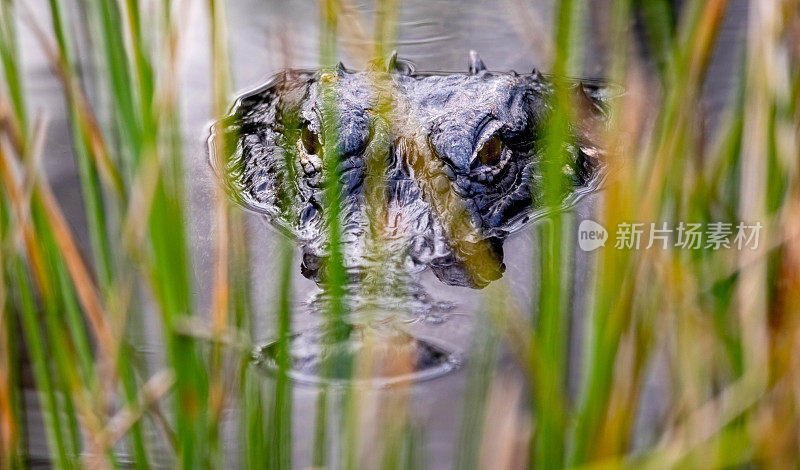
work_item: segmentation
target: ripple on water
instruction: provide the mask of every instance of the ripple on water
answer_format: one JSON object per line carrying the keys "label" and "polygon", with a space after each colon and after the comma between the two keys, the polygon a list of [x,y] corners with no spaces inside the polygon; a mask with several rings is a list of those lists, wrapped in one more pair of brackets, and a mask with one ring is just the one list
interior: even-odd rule
{"label": "ripple on water", "polygon": [[[378,388],[432,379],[457,369],[461,363],[461,358],[443,343],[414,336],[395,326],[364,327],[350,324],[351,330],[347,339],[331,343],[324,341],[325,332],[324,328],[316,328],[290,336],[288,377],[296,382],[311,385],[326,384],[343,387],[348,386]],[[274,375],[280,372],[279,361],[280,345],[277,340],[256,348],[254,363],[267,373]],[[338,365],[355,362],[355,368],[325,367],[335,361]]]}

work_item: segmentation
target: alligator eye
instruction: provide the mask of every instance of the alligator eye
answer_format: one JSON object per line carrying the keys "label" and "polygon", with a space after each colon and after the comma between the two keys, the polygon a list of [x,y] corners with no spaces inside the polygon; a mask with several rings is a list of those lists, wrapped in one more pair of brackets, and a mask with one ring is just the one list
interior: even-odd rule
{"label": "alligator eye", "polygon": [[320,146],[319,135],[308,127],[308,124],[302,126],[301,131],[301,141],[306,152],[310,155],[315,155],[319,150]]}
{"label": "alligator eye", "polygon": [[493,136],[482,145],[478,152],[478,157],[483,165],[492,166],[499,163],[503,149],[503,144],[501,140],[498,136]]}

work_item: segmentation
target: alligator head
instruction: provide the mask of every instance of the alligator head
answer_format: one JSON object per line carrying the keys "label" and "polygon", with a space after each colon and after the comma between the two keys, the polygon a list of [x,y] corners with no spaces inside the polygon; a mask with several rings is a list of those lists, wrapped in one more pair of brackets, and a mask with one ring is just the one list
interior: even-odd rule
{"label": "alligator head", "polygon": [[[214,126],[212,138],[224,137],[224,151],[214,159],[233,197],[248,208],[267,215],[272,224],[297,240],[303,251],[302,273],[318,281],[324,277],[325,260],[330,253],[331,203],[336,203],[339,243],[345,266],[353,276],[359,276],[370,263],[388,258],[402,270],[412,272],[429,268],[446,284],[481,287],[500,277],[504,269],[502,243],[507,236],[541,214],[542,172],[542,126],[548,119],[553,90],[550,80],[536,71],[527,74],[489,72],[475,53],[471,53],[469,73],[417,73],[411,64],[392,56],[387,67],[354,73],[340,65],[330,70],[286,70],[274,76],[265,86],[239,97],[227,118]],[[590,129],[603,123],[607,91],[602,85],[575,81],[572,90],[586,110],[580,123],[572,126],[572,137],[565,145],[564,173],[565,201],[579,189],[599,180],[601,153]]]}

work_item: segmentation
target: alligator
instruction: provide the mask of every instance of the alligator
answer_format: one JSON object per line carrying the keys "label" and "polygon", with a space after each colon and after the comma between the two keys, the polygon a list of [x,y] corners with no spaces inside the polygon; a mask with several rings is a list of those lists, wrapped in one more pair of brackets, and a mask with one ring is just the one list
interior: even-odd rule
{"label": "alligator", "polygon": [[[362,71],[351,71],[342,65],[315,70],[287,69],[276,74],[264,85],[239,97],[226,118],[212,126],[212,138],[224,141],[222,153],[211,158],[232,197],[247,208],[266,215],[274,226],[297,241],[302,251],[302,274],[324,284],[327,262],[332,252],[330,230],[336,230],[341,263],[351,277],[358,278],[376,264],[393,264],[408,274],[430,269],[444,284],[480,288],[503,276],[503,243],[507,236],[548,211],[543,202],[543,128],[551,111],[555,87],[553,78],[534,69],[531,73],[493,72],[472,50],[466,73],[418,72],[412,62],[393,56]],[[579,109],[563,146],[563,201],[566,206],[582,191],[596,186],[603,173],[603,153],[596,130],[605,125],[611,89],[599,80],[572,80],[567,87]]]}

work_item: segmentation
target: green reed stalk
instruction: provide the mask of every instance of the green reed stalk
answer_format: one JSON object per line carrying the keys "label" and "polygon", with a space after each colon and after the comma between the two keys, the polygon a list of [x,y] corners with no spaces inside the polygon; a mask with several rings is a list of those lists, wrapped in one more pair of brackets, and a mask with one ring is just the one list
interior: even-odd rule
{"label": "green reed stalk", "polygon": [[420,448],[425,436],[422,430],[416,428],[406,421],[397,429],[393,426],[391,426],[387,436],[383,437],[383,444],[384,450],[380,468],[383,470],[422,470],[427,468],[427,464],[424,452],[421,452]]}
{"label": "green reed stalk", "polygon": [[[46,392],[48,407],[55,406],[54,414],[63,411],[66,422],[66,429],[60,428],[60,418],[51,419],[53,425],[48,427],[48,441],[54,442],[60,456],[67,447],[70,454],[77,457],[81,452],[81,441],[78,423],[72,397],[82,395],[83,387],[73,368],[74,348],[66,339],[73,339],[63,335],[63,324],[57,312],[63,310],[64,297],[70,293],[69,287],[56,281],[41,282],[39,286],[45,313],[45,337],[51,351],[51,357],[55,357],[55,377],[47,379],[47,383],[42,383],[43,387],[50,389]],[[14,127],[22,132],[20,145],[23,159],[28,160],[32,158],[31,152],[32,147],[28,140],[25,105],[17,70],[17,53],[14,41],[13,19],[10,14],[9,3],[3,4],[3,63],[9,85],[8,89],[14,104]],[[34,229],[42,234],[43,239],[30,241],[40,246],[35,248],[47,258],[44,274],[54,280],[58,279],[55,266],[59,263],[57,249],[53,241],[47,238],[47,231],[40,200],[34,197],[31,211],[34,221]],[[38,331],[26,331],[31,341],[43,340]],[[59,44],[64,44],[64,33],[56,27]],[[60,25],[59,12],[55,11],[54,25]],[[64,466],[72,465],[61,456],[58,461]],[[41,369],[48,366],[38,366],[39,383],[42,379]],[[23,294],[23,310],[28,311],[27,302]],[[54,398],[50,396],[58,393],[60,399],[53,403]],[[29,322],[22,322],[27,330],[31,326]],[[28,288],[21,287],[24,295]]]}
{"label": "green reed stalk", "polygon": [[[0,309],[2,313],[2,324],[0,324],[0,336],[4,337],[2,353],[5,357],[8,365],[6,391],[10,416],[3,416],[2,419],[7,420],[9,435],[3,437],[10,446],[6,449],[10,454],[0,459],[0,464],[6,468],[21,466],[25,445],[26,427],[24,417],[24,401],[19,370],[16,366],[19,362],[17,332],[18,325],[17,318],[12,309],[12,302],[7,287],[12,285],[11,260],[3,256],[10,245],[11,210],[7,203],[7,197],[0,192],[0,280],[3,284]],[[20,133],[24,135],[28,134],[23,84],[18,59],[17,35],[12,0],[2,0],[0,4],[0,62],[2,66],[6,92],[10,96],[14,121],[18,124]]]}
{"label": "green reed stalk", "polygon": [[329,387],[325,384],[321,384],[317,397],[315,407],[315,417],[313,425],[312,465],[316,467],[323,468],[327,462],[328,456],[328,432],[327,427]]}
{"label": "green reed stalk", "polygon": [[187,256],[185,240],[185,229],[182,186],[176,177],[182,172],[177,156],[172,162],[171,175],[163,175],[158,183],[149,222],[149,234],[153,255],[151,271],[152,287],[159,303],[165,328],[165,341],[170,364],[176,374],[176,388],[177,394],[175,408],[179,447],[177,451],[180,467],[189,469],[206,463],[206,453],[208,449],[204,444],[206,439],[207,411],[204,405],[208,399],[208,381],[207,372],[200,361],[195,340],[180,334],[175,326],[181,318],[191,314],[192,310],[187,265]]}
{"label": "green reed stalk", "polygon": [[[75,111],[77,104],[70,98],[67,103],[71,110],[71,119],[73,126],[73,143],[82,180],[82,184],[92,239],[92,246],[95,254],[94,258],[103,291],[108,293],[114,282],[114,264],[111,260],[112,243],[109,238],[109,233],[104,196],[100,189],[98,172],[94,160],[95,156],[90,156],[90,145],[87,141],[90,137],[85,135],[80,129],[88,127],[86,122],[79,122],[86,118]],[[130,74],[123,70],[125,63],[121,48],[123,31],[119,19],[119,13],[114,5],[106,5],[100,2],[101,20],[108,67],[111,72],[109,82],[114,93],[112,101],[115,108],[126,114],[128,95],[133,89],[128,81]],[[133,366],[134,358],[130,355],[134,350],[123,341],[120,347],[120,354],[117,363],[122,381],[122,389],[128,406],[136,399],[137,387]],[[52,0],[51,7],[61,63],[72,73],[72,61],[60,2]],[[141,424],[137,422],[132,427],[130,434],[135,466],[140,469],[148,469],[146,445]],[[128,123],[129,130],[122,133],[130,136],[130,118],[119,121]],[[116,202],[124,204],[124,200]]]}
{"label": "green reed stalk", "polygon": [[321,348],[323,357],[319,372],[322,380],[317,401],[312,462],[314,466],[325,466],[327,461],[328,393],[326,379],[334,377],[349,377],[352,372],[352,358],[333,354],[337,344],[347,341],[350,333],[346,318],[348,311],[344,298],[346,291],[347,277],[341,245],[341,232],[340,221],[342,201],[341,183],[337,169],[340,158],[336,144],[339,139],[337,100],[335,85],[338,78],[335,66],[337,54],[337,34],[339,2],[335,0],[326,0],[320,3],[320,60],[322,68],[326,73],[320,79],[320,88],[322,99],[322,127],[325,207],[324,212],[326,232],[329,249],[323,281],[328,298],[327,304],[324,309],[325,317]]}
{"label": "green reed stalk", "polygon": [[[486,438],[484,424],[486,417],[486,407],[491,385],[495,378],[500,351],[500,338],[491,320],[493,315],[488,312],[476,319],[469,348],[471,352],[467,363],[465,392],[459,432],[454,451],[454,470],[477,470],[480,457],[481,441]],[[493,307],[484,305],[484,311]]]}
{"label": "green reed stalk", "polygon": [[271,440],[272,456],[270,468],[281,470],[287,470],[292,468],[292,386],[289,372],[291,367],[290,346],[290,336],[292,285],[292,263],[294,259],[293,247],[290,241],[281,236],[280,245],[280,272],[278,286],[279,290],[277,315],[278,329],[278,350],[276,356],[278,368],[275,386],[274,402],[272,406]]}
{"label": "green reed stalk", "polygon": [[[65,90],[66,106],[69,111],[73,147],[80,179],[85,212],[89,228],[94,265],[99,277],[101,285],[104,289],[109,288],[113,274],[112,247],[109,237],[109,229],[106,217],[106,207],[97,169],[91,154],[91,145],[81,129],[81,117],[77,111],[77,105],[73,98],[73,94]],[[58,58],[61,67],[70,77],[74,77],[74,64],[70,38],[66,26],[61,0],[49,0],[52,25],[56,39]],[[68,82],[65,87],[74,86]]]}
{"label": "green reed stalk", "polygon": [[[127,163],[130,170],[135,169],[140,159],[144,141],[150,137],[142,132],[142,120],[151,117],[147,115],[139,115],[137,111],[135,91],[152,92],[152,81],[146,68],[131,70],[129,54],[125,44],[124,25],[117,2],[108,0],[92,0],[91,5],[100,28],[100,36],[108,74],[108,80],[113,106],[112,111],[121,142],[127,151],[123,156],[133,160]],[[134,37],[131,43],[140,56],[142,52],[139,33],[134,29]],[[138,27],[138,13],[134,10],[129,10],[134,28]],[[142,95],[142,102],[147,102],[151,97]],[[138,67],[144,61],[138,57],[136,63]],[[129,2],[127,6],[132,7],[136,5]],[[142,87],[137,88],[134,83]]]}
{"label": "green reed stalk", "polygon": [[17,261],[14,268],[15,272],[15,284],[18,289],[18,307],[20,311],[26,341],[31,358],[32,367],[37,386],[40,404],[42,408],[46,434],[54,465],[58,468],[65,469],[76,468],[75,456],[69,454],[68,445],[65,439],[66,432],[62,423],[55,385],[52,380],[48,365],[48,354],[45,340],[41,332],[30,280],[22,263]]}
{"label": "green reed stalk", "polygon": [[[606,408],[610,380],[619,339],[618,329],[623,322],[619,319],[625,306],[620,298],[629,287],[623,281],[628,275],[629,252],[624,250],[606,249],[598,263],[597,276],[593,281],[594,299],[587,310],[588,314],[585,325],[586,337],[582,356],[584,364],[580,390],[571,442],[570,465],[580,465],[589,459],[590,449],[598,439],[599,428]],[[609,53],[611,61],[611,79],[623,84],[628,72],[628,23],[630,19],[630,0],[618,0],[613,3],[610,19],[614,32]],[[633,176],[629,170],[618,178],[611,178],[605,191],[603,206],[600,210],[606,227],[615,227],[618,223],[632,220],[627,198]],[[612,107],[612,136],[620,125],[622,108],[619,102],[613,102]],[[612,154],[617,160],[625,157]]]}
{"label": "green reed stalk", "polygon": [[[234,220],[231,213],[231,205],[227,201],[221,184],[214,187],[214,204],[216,237],[215,244],[215,268],[213,286],[211,320],[215,332],[219,334],[227,330],[229,322],[229,311],[232,305],[230,294],[231,281],[230,248],[230,230],[240,228],[233,226]],[[215,120],[223,119],[228,96],[229,80],[224,2],[210,0],[208,4],[210,22],[211,80],[213,93],[211,111]],[[221,465],[220,432],[219,420],[227,399],[222,370],[223,353],[221,345],[215,342],[211,346],[208,363],[209,385],[209,440],[211,460],[216,465]],[[221,133],[221,142],[215,142],[216,149],[212,151],[219,154],[230,148],[227,136]],[[224,157],[216,157],[225,162]]]}
{"label": "green reed stalk", "polygon": [[[166,101],[160,110],[152,107],[154,78],[141,29],[138,2],[126,2],[129,29],[132,36],[133,51],[126,50],[122,15],[115,2],[99,0],[94,6],[105,48],[106,63],[109,71],[109,85],[112,106],[122,147],[121,155],[126,156],[130,173],[135,177],[156,160],[159,167],[150,205],[144,214],[147,218],[149,251],[144,266],[162,315],[169,361],[176,373],[176,386],[178,393],[175,416],[179,447],[177,451],[180,464],[187,468],[206,462],[207,416],[201,403],[206,403],[208,384],[205,371],[199,360],[196,341],[175,332],[175,322],[192,312],[185,228],[183,170],[177,110],[174,101]],[[168,2],[159,10],[164,27],[152,36],[163,41],[165,57],[171,60],[174,23]],[[165,80],[165,87],[174,87],[174,83]],[[129,382],[124,390],[133,391]],[[122,377],[132,378],[128,370]]]}
{"label": "green reed stalk", "polygon": [[0,190],[0,280],[3,284],[0,288],[0,349],[1,358],[6,368],[3,372],[5,382],[0,384],[5,389],[0,391],[5,398],[3,411],[0,415],[3,424],[2,443],[3,455],[0,459],[0,468],[7,469],[22,467],[26,445],[25,438],[27,431],[24,418],[25,406],[20,372],[16,366],[20,360],[19,353],[21,349],[17,336],[11,332],[20,331],[12,299],[13,293],[7,290],[11,284],[11,265],[9,244],[11,218],[6,196]]}
{"label": "green reed stalk", "polygon": [[27,134],[27,115],[25,107],[23,84],[19,66],[18,55],[17,34],[14,16],[13,4],[11,0],[1,0],[0,5],[0,59],[2,63],[5,79],[5,87],[10,97],[16,122],[23,127],[19,130],[23,135]]}
{"label": "green reed stalk", "polygon": [[[59,389],[60,401],[60,411],[63,411],[66,419],[68,433],[65,437],[69,443],[71,453],[76,456],[80,454],[81,442],[77,419],[72,397],[78,397],[82,391],[79,382],[74,365],[77,361],[74,355],[74,347],[67,344],[66,337],[63,333],[65,326],[58,311],[63,303],[53,285],[51,291],[43,292],[44,330],[47,343],[52,350],[56,374],[52,377],[54,385]],[[42,239],[41,243],[48,267],[48,275],[52,280],[56,276],[51,267],[55,263],[56,249],[55,243],[48,239],[41,221],[33,220],[36,231]]]}
{"label": "green reed stalk", "polygon": [[[336,34],[338,1],[325,2],[327,10],[322,23],[321,43],[321,63],[324,70],[328,70],[328,76],[320,79],[323,108],[323,132],[325,184],[325,196],[326,200],[325,219],[330,252],[326,264],[325,288],[329,290],[330,298],[327,330],[332,335],[328,339],[333,343],[346,339],[349,333],[344,325],[347,308],[344,301],[347,281],[341,244],[341,211],[343,202],[341,183],[337,167],[341,157],[336,146],[340,131],[337,124],[337,93],[334,85],[338,79],[334,65],[336,56]],[[350,368],[345,364],[329,364],[341,373]]]}
{"label": "green reed stalk", "polygon": [[272,443],[269,437],[268,424],[264,417],[268,415],[268,410],[264,402],[264,391],[263,378],[247,361],[243,361],[240,376],[241,395],[240,402],[242,417],[240,424],[240,433],[242,437],[241,458],[240,463],[241,467],[252,470],[270,468],[271,463]]}
{"label": "green reed stalk", "polygon": [[[389,289],[396,289],[391,295],[403,296],[405,287],[393,271],[397,269],[391,253],[386,251],[384,226],[387,219],[386,166],[391,157],[387,153],[390,146],[391,125],[394,120],[394,85],[382,74],[387,66],[387,60],[397,41],[397,21],[400,6],[397,0],[376,0],[372,39],[369,48],[371,69],[376,73],[371,75],[372,99],[377,117],[372,123],[373,129],[370,145],[365,151],[366,156],[363,192],[369,226],[367,234],[368,256],[373,261],[367,264],[354,294],[374,301],[386,295]],[[354,470],[364,465],[361,460],[369,442],[363,442],[363,401],[369,391],[355,386],[345,388],[341,402],[341,415],[339,445],[340,467],[347,470]],[[380,379],[373,376],[374,359],[372,322],[383,320],[389,315],[401,317],[389,319],[393,324],[388,328],[394,328],[408,312],[385,312],[378,309],[366,308],[359,312],[358,321],[368,326],[361,331],[363,348],[353,359],[353,368],[350,374],[354,380],[369,382]],[[407,400],[403,400],[402,406],[394,407],[382,423],[396,419],[408,423]],[[385,444],[383,459],[393,461],[399,456],[386,453],[396,454],[402,450],[402,446]],[[392,392],[398,395],[408,394],[407,387],[399,387]],[[391,431],[383,440],[405,438]],[[409,426],[404,426],[402,433],[406,433]],[[361,16],[361,24],[366,23]]]}
{"label": "green reed stalk", "polygon": [[532,451],[532,466],[544,468],[559,468],[563,466],[565,452],[566,410],[556,405],[561,403],[566,390],[568,323],[569,318],[567,296],[570,292],[564,287],[571,285],[571,278],[564,275],[564,268],[568,267],[569,253],[564,251],[565,223],[570,221],[559,212],[567,182],[563,173],[565,144],[570,144],[570,98],[566,77],[569,64],[576,59],[575,49],[571,45],[575,20],[574,16],[580,3],[569,0],[561,0],[556,9],[556,21],[555,52],[553,68],[553,107],[547,122],[544,136],[543,175],[543,197],[544,205],[556,211],[540,226],[539,235],[540,277],[538,311],[536,317],[534,352],[545,367],[535,384],[534,394],[535,440]]}
{"label": "green reed stalk", "polygon": [[[668,217],[670,205],[682,198],[682,186],[687,174],[688,149],[692,149],[694,136],[691,122],[699,88],[703,81],[707,63],[716,32],[715,22],[720,12],[706,9],[716,5],[690,5],[681,29],[682,45],[672,62],[665,92],[665,102],[659,113],[659,123],[652,146],[646,155],[653,155],[645,159],[638,169],[639,180],[623,181],[625,185],[638,184],[645,196],[633,200],[628,188],[611,189],[607,206],[609,226],[614,227],[614,222],[637,220],[656,220],[660,217]],[[607,421],[608,408],[612,405],[615,361],[623,336],[631,320],[642,314],[635,301],[636,291],[648,292],[646,286],[636,286],[636,278],[648,270],[651,262],[644,254],[606,249],[606,258],[601,268],[594,313],[592,342],[587,351],[589,363],[576,430],[576,442],[573,454],[574,464],[583,462],[602,450],[604,428],[612,424]],[[633,212],[626,212],[619,208],[632,208]]]}

